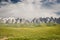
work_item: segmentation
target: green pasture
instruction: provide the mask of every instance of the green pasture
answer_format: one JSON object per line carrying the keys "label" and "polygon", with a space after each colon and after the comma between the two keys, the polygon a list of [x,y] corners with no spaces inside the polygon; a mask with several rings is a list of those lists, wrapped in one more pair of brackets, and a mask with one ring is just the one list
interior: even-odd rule
{"label": "green pasture", "polygon": [[0,39],[4,39],[2,38],[6,37],[9,38],[5,40],[60,40],[60,24],[0,24]]}

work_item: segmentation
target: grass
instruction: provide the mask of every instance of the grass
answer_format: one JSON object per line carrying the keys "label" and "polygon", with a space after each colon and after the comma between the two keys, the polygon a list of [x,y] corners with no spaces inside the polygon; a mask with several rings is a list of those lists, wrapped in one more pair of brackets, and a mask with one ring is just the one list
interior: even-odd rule
{"label": "grass", "polygon": [[6,40],[60,40],[60,24],[49,25],[47,24],[32,24],[28,25],[24,24],[26,25],[22,24],[0,24],[0,38],[2,38],[7,37],[8,39]]}

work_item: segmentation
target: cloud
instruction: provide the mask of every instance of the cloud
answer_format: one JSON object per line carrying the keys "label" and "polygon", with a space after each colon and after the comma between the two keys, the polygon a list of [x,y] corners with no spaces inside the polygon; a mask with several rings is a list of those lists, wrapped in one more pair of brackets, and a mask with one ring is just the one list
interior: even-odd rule
{"label": "cloud", "polygon": [[57,3],[60,3],[60,0],[57,0]]}
{"label": "cloud", "polygon": [[11,0],[12,3],[23,2],[20,0]]}
{"label": "cloud", "polygon": [[60,11],[54,13],[58,14],[56,15],[60,15]]}
{"label": "cloud", "polygon": [[[17,17],[28,18],[41,17],[51,17],[51,16],[55,17],[59,17],[60,15],[58,15],[55,13],[53,13],[60,10],[60,8],[59,10],[60,6],[59,6],[60,4],[51,4],[52,3],[46,4],[48,3],[44,4],[43,2],[39,2],[42,0],[25,0],[24,2],[20,2],[13,4],[11,3],[5,6],[2,6],[0,9],[0,17],[12,17],[10,16],[15,17]],[[34,5],[33,3],[34,1]],[[44,5],[45,5],[45,6],[44,7]],[[50,8],[49,9],[49,7],[50,7]]]}

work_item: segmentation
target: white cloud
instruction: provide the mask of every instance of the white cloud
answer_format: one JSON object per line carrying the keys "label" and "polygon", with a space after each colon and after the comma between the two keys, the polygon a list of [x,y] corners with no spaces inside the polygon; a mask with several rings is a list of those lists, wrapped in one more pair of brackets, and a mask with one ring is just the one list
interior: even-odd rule
{"label": "white cloud", "polygon": [[[17,17],[29,18],[40,17],[52,17],[50,16],[56,17],[60,17],[53,12],[57,12],[56,11],[60,10],[59,7],[60,9],[60,6],[54,5],[53,4],[53,9],[49,9],[41,8],[42,7],[40,2],[39,4],[39,0],[35,0],[35,2],[35,4],[33,4],[32,5],[31,0],[30,0],[26,1],[28,2],[28,5],[25,0],[25,2],[19,2],[15,4],[10,4],[5,6],[1,8],[0,9],[0,17],[8,17],[12,16]],[[34,0],[32,0],[33,2]],[[59,3],[59,5],[60,5],[60,4]]]}

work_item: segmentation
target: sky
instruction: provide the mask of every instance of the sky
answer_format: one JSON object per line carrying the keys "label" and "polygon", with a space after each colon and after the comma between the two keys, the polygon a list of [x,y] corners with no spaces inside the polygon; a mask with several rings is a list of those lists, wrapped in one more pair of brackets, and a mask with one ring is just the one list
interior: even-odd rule
{"label": "sky", "polygon": [[15,17],[28,18],[34,18],[37,17],[35,18],[44,17],[60,17],[60,0],[7,0],[3,1],[5,0],[0,0],[0,17]]}

